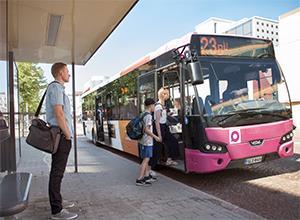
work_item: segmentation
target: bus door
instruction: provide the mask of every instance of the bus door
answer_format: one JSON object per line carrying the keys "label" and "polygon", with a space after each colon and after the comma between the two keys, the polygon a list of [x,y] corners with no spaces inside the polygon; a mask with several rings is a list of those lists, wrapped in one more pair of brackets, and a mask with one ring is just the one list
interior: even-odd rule
{"label": "bus door", "polygon": [[[204,115],[208,114],[208,110],[206,109],[205,102],[211,97],[210,92],[210,87],[208,75],[204,76],[204,83],[196,86],[191,84],[190,74],[185,68],[181,68],[181,80],[183,111],[183,124],[182,128],[183,134],[183,140],[186,148],[194,149],[198,149],[204,146],[205,140],[206,139],[205,134],[206,121],[204,119]],[[184,64],[180,64],[183,66]]]}
{"label": "bus door", "polygon": [[104,142],[104,130],[103,126],[105,118],[104,117],[104,108],[102,100],[102,95],[100,95],[96,97],[96,125],[97,141]]}
{"label": "bus door", "polygon": [[112,98],[111,94],[107,93],[109,94],[105,94],[104,99],[105,99],[104,112],[103,128],[104,140],[105,145],[111,146],[111,128],[109,121],[112,116],[112,107],[111,109]]}
{"label": "bus door", "polygon": [[170,155],[179,164],[171,166],[180,170],[185,170],[184,161],[184,145],[182,137],[182,127],[183,121],[182,112],[181,96],[180,81],[180,77],[179,73],[178,68],[171,70],[166,72],[162,72],[157,75],[157,79],[158,91],[162,87],[168,89],[170,96],[169,100],[167,100],[165,104],[167,109],[168,116],[167,117],[167,123],[169,127],[170,132],[173,138],[170,139],[170,149],[168,149]]}

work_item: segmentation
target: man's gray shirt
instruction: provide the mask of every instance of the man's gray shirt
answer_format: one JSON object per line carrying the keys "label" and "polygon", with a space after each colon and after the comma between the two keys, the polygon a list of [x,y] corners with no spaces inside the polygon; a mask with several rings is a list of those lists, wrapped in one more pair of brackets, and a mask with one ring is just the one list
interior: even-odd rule
{"label": "man's gray shirt", "polygon": [[54,108],[55,105],[62,105],[64,113],[66,120],[66,122],[71,134],[72,137],[73,135],[72,117],[71,113],[70,102],[68,97],[65,93],[65,87],[62,85],[57,81],[51,83],[48,87],[46,95],[46,118],[47,122],[51,125],[58,125],[55,115]]}

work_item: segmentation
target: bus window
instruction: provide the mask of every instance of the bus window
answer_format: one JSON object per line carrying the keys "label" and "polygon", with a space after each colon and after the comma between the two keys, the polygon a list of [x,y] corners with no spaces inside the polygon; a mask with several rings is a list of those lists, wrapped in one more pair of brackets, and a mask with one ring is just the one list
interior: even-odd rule
{"label": "bus window", "polygon": [[138,73],[139,72],[135,71],[120,78],[118,83],[119,87],[118,98],[120,115],[120,119],[127,120],[129,120],[133,118],[137,115],[138,115],[137,94],[137,79]]}
{"label": "bus window", "polygon": [[112,119],[112,101],[111,94],[107,94],[106,97],[105,113],[104,115],[105,115],[107,119]]}
{"label": "bus window", "polygon": [[[166,101],[166,106],[168,110],[168,112],[172,110],[175,115],[174,102],[174,100],[177,99],[177,100],[180,99],[180,91],[179,86],[180,88],[179,80],[179,76],[177,72],[167,72],[163,74],[164,81],[163,79],[164,86],[163,84],[164,88],[165,88],[169,90],[170,97],[169,100]],[[160,87],[157,88],[160,89]]]}
{"label": "bus window", "polygon": [[96,106],[95,108],[95,94],[91,94],[88,96],[84,97],[82,106],[83,118],[81,119],[86,120],[92,121],[93,120],[94,120]]}
{"label": "bus window", "polygon": [[[204,78],[204,83],[200,85],[197,85],[196,88],[198,93],[198,97],[201,110],[201,113],[210,115],[211,113],[211,104],[212,106],[214,102],[212,99],[210,86],[208,76],[206,76],[205,80]],[[194,88],[190,82],[186,84],[185,91],[185,104],[186,108],[185,109],[185,113],[188,115],[200,114],[200,111],[199,111],[197,102]]]}
{"label": "bus window", "polygon": [[138,78],[138,86],[139,104],[139,111],[142,112],[145,110],[144,103],[145,99],[148,98],[155,98],[155,84],[154,79],[155,75],[153,70],[152,72],[143,74]]}
{"label": "bus window", "polygon": [[223,96],[222,95],[228,87],[228,82],[225,80],[220,80],[219,83],[219,99],[222,100],[223,100]]}

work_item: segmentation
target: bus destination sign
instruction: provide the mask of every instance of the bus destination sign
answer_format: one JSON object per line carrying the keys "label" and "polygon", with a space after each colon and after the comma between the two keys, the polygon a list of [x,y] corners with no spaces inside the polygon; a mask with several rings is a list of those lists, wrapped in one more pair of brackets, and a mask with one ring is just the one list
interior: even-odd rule
{"label": "bus destination sign", "polygon": [[274,51],[273,46],[271,41],[262,40],[258,39],[242,37],[227,36],[203,35],[192,35],[191,42],[191,49],[197,52],[199,56],[218,56],[241,57],[250,57],[254,58],[263,57],[274,57]]}

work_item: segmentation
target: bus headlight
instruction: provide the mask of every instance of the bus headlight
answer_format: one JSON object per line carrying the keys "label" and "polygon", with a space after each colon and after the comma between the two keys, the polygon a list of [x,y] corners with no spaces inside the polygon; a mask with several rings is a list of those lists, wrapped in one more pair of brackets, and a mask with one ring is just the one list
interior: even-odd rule
{"label": "bus headlight", "polygon": [[206,150],[210,150],[211,148],[211,147],[208,143],[205,147]]}
{"label": "bus headlight", "polygon": [[293,132],[291,131],[287,133],[281,137],[280,144],[281,144],[291,141],[293,137]]}
{"label": "bus headlight", "polygon": [[227,151],[227,149],[225,145],[217,143],[206,143],[203,148],[202,146],[200,149],[200,151],[204,153],[226,153]]}

